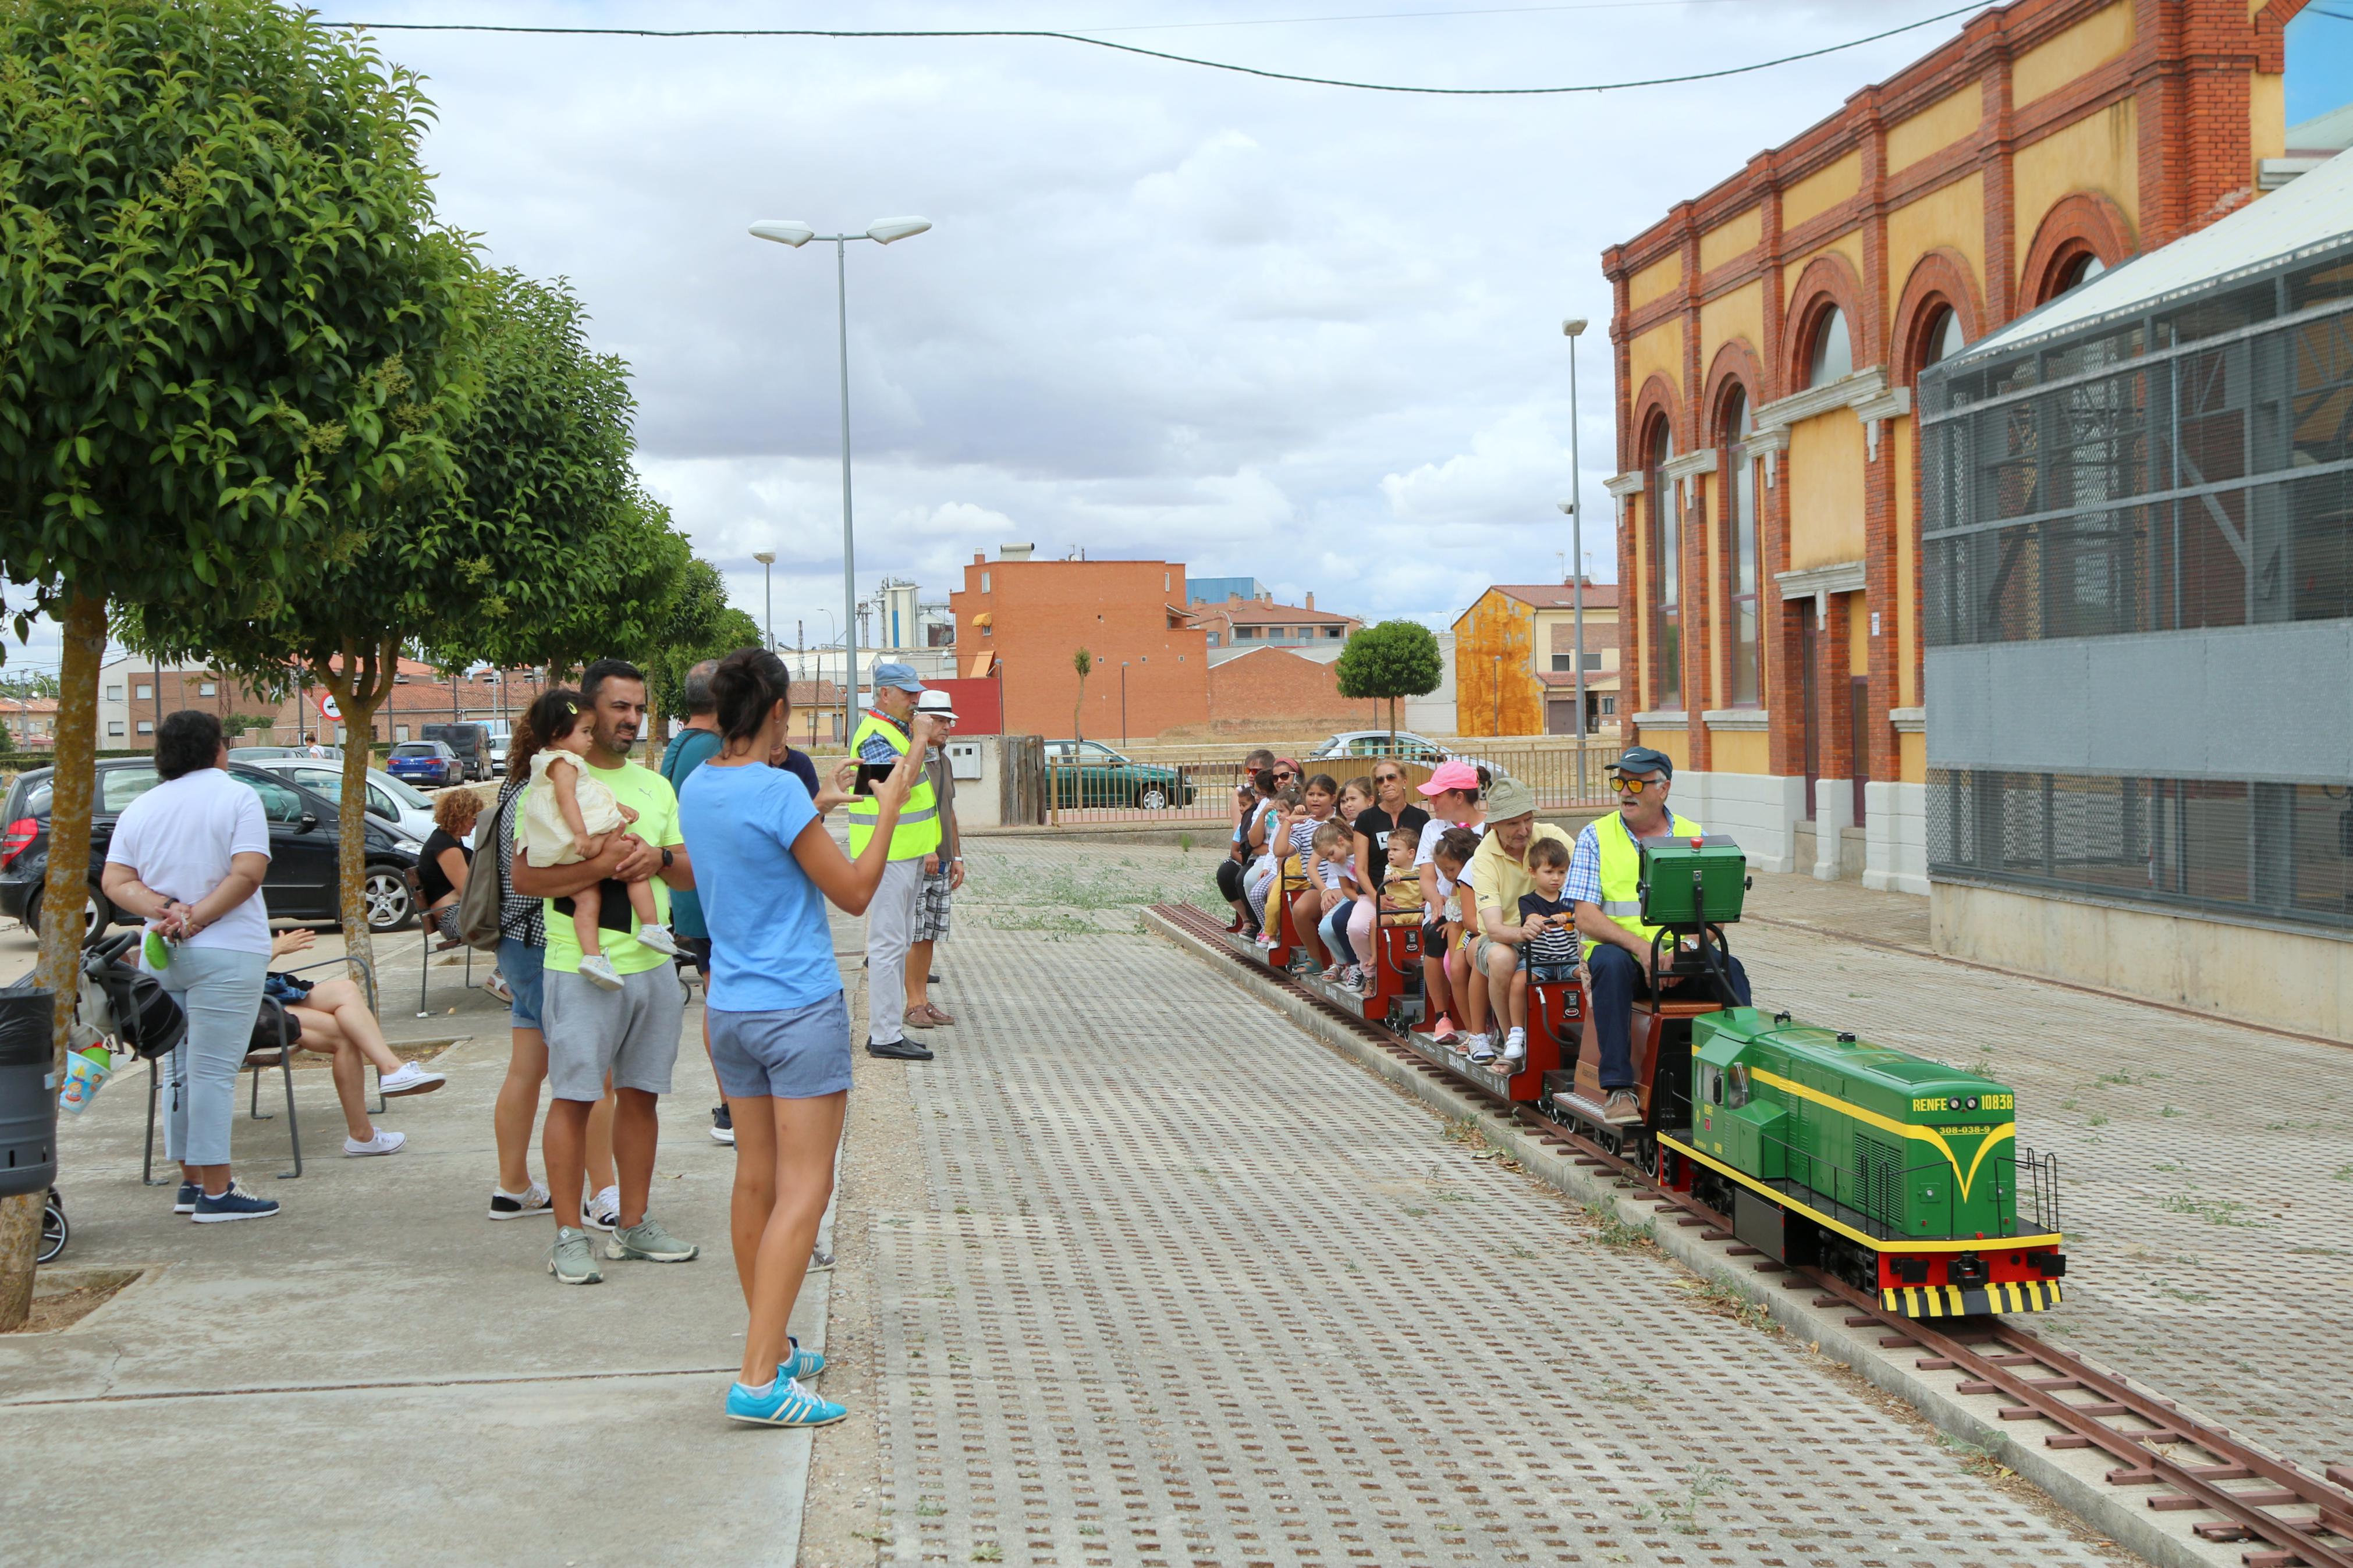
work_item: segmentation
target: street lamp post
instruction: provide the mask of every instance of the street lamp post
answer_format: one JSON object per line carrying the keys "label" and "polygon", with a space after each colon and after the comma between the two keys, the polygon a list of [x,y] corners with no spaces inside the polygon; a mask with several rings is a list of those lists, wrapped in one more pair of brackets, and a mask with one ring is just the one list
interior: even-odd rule
{"label": "street lamp post", "polygon": [[845,667],[844,710],[845,738],[854,731],[857,691],[856,606],[846,321],[846,243],[865,237],[884,246],[925,232],[933,226],[925,218],[911,217],[879,220],[860,235],[818,236],[809,225],[793,220],[761,220],[749,226],[752,236],[797,248],[814,238],[822,238],[837,246],[838,328],[841,430],[842,512],[844,542]]}
{"label": "street lamp post", "polygon": [[764,643],[767,650],[773,652],[776,647],[773,627],[772,569],[776,557],[774,552],[758,552],[752,557],[764,567],[764,607],[763,632]]}
{"label": "street lamp post", "polygon": [[1585,318],[1564,320],[1562,331],[1570,341],[1572,500],[1566,506],[1572,521],[1572,555],[1577,569],[1572,575],[1572,591],[1575,653],[1575,735],[1579,743],[1578,769],[1581,776],[1584,764],[1582,744],[1587,736],[1583,599],[1584,557],[1581,545],[1581,473],[1578,458],[1578,425],[1576,370],[1576,343],[1588,324]]}

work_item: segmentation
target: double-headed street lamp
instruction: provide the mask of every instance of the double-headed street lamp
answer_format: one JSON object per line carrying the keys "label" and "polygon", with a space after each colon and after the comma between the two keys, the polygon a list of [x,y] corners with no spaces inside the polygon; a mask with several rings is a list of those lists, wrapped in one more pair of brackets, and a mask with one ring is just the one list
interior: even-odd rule
{"label": "double-headed street lamp", "polygon": [[877,221],[860,235],[818,236],[810,225],[794,220],[761,220],[749,226],[752,236],[797,248],[814,238],[834,243],[837,247],[838,308],[841,430],[842,508],[844,558],[845,738],[854,731],[858,685],[856,664],[856,595],[854,584],[854,535],[851,488],[846,313],[846,243],[863,238],[885,245],[925,232],[932,226],[927,219],[911,216]]}
{"label": "double-headed street lamp", "polygon": [[773,652],[776,647],[773,627],[772,567],[776,557],[774,552],[757,552],[753,558],[764,567],[764,607],[763,632],[764,643],[767,650]]}
{"label": "double-headed street lamp", "polygon": [[1575,571],[1571,574],[1575,649],[1575,735],[1581,744],[1588,733],[1586,700],[1582,584],[1584,557],[1581,546],[1581,471],[1579,468],[1576,367],[1576,342],[1588,326],[1586,318],[1564,320],[1562,331],[1570,341],[1570,371],[1572,499],[1562,506],[1572,521],[1572,549]]}

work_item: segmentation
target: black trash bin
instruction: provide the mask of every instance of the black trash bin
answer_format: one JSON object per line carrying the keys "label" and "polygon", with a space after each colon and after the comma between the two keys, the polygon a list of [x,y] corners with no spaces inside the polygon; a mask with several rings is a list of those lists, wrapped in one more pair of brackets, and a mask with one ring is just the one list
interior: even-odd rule
{"label": "black trash bin", "polygon": [[52,996],[45,988],[0,989],[0,1197],[46,1191],[55,1180],[57,1102],[52,1058]]}

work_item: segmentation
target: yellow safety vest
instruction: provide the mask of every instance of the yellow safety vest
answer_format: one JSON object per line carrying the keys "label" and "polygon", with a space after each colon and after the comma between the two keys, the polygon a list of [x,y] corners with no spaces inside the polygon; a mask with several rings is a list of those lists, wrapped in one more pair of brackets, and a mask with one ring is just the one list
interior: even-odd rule
{"label": "yellow safety vest", "polygon": [[[891,837],[888,858],[895,862],[934,853],[943,840],[934,792],[927,773],[920,773],[901,809]],[[853,858],[860,855],[871,841],[881,809],[872,796],[856,796],[848,804],[849,852]],[[903,756],[910,743],[908,736],[888,720],[870,710],[855,731],[849,744],[852,757],[860,756],[867,738],[877,733],[888,739],[893,749]]]}
{"label": "yellow safety vest", "polygon": [[[1638,844],[1621,816],[1612,816],[1610,828],[1595,827],[1599,849],[1599,910],[1648,944],[1661,929],[1640,922],[1641,858]],[[1687,840],[1703,835],[1702,826],[1671,812],[1671,836]],[[1583,951],[1588,959],[1599,942],[1588,941]]]}

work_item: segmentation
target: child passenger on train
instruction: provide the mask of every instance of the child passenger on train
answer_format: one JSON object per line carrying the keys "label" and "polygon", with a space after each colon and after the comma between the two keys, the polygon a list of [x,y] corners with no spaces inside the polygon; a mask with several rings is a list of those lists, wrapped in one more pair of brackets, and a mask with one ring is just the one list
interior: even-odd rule
{"label": "child passenger on train", "polygon": [[1470,862],[1478,848],[1479,835],[1467,827],[1449,827],[1440,835],[1432,849],[1431,864],[1437,874],[1438,890],[1443,898],[1444,940],[1441,951],[1448,986],[1452,995],[1462,1002],[1468,1032],[1440,1041],[1465,1056],[1491,1047],[1483,1029],[1487,1001],[1483,976],[1470,958],[1469,918],[1475,907],[1470,878]]}
{"label": "child passenger on train", "polygon": [[1524,1059],[1529,985],[1569,983],[1575,981],[1580,945],[1575,934],[1573,907],[1563,896],[1571,856],[1570,846],[1556,840],[1540,838],[1530,845],[1525,860],[1535,889],[1519,899],[1517,911],[1524,938],[1509,998],[1510,1028],[1501,1055],[1505,1063],[1514,1066]]}
{"label": "child passenger on train", "polygon": [[1290,910],[1296,945],[1302,952],[1296,966],[1321,968],[1325,960],[1322,945],[1316,933],[1324,913],[1323,886],[1314,872],[1314,840],[1320,826],[1333,818],[1339,790],[1337,781],[1326,773],[1317,773],[1306,779],[1303,793],[1303,815],[1292,822],[1288,835],[1300,873],[1308,884],[1293,897]]}
{"label": "child passenger on train", "polygon": [[1346,936],[1358,963],[1353,988],[1361,994],[1372,989],[1372,966],[1380,962],[1380,949],[1372,937],[1376,916],[1382,926],[1419,923],[1424,915],[1423,892],[1415,864],[1419,841],[1413,834],[1402,830],[1388,833],[1386,840],[1387,866],[1377,878],[1361,877],[1365,889],[1352,907]]}
{"label": "child passenger on train", "polygon": [[1281,784],[1273,799],[1273,808],[1265,820],[1264,853],[1252,870],[1251,879],[1246,886],[1246,896],[1261,921],[1261,929],[1255,940],[1258,946],[1271,949],[1275,944],[1274,933],[1263,928],[1266,903],[1282,870],[1283,860],[1294,854],[1293,832],[1306,817],[1305,796],[1298,783]]}

